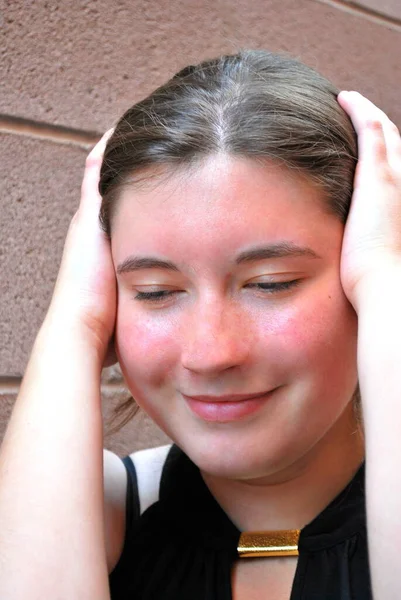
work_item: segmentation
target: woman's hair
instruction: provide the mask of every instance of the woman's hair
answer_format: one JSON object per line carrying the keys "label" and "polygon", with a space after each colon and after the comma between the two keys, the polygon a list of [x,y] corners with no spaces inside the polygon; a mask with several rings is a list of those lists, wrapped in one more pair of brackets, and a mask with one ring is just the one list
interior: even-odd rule
{"label": "woman's hair", "polygon": [[[107,144],[101,169],[99,189],[103,199],[100,214],[101,227],[110,237],[113,218],[121,191],[124,186],[140,186],[143,182],[174,173],[177,168],[192,167],[210,156],[223,153],[234,157],[273,162],[307,178],[321,190],[324,204],[328,212],[335,215],[345,224],[350,205],[357,154],[357,139],[350,120],[337,101],[338,89],[312,69],[292,58],[260,50],[246,50],[233,55],[223,56],[184,68],[146,98],[134,105],[122,116]],[[136,404],[131,397],[115,408],[113,421],[119,415],[130,412],[113,432],[125,425],[136,412]],[[354,395],[359,407],[359,386]]]}

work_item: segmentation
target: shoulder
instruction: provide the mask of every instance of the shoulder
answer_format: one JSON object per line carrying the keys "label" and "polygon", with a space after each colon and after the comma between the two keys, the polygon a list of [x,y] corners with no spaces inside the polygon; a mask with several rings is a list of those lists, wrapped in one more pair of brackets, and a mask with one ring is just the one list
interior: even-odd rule
{"label": "shoulder", "polygon": [[130,536],[136,520],[148,507],[159,499],[160,480],[172,444],[163,446],[137,451],[127,455],[122,459],[110,450],[103,449],[104,487],[104,510],[106,551],[109,574],[120,560],[124,547],[124,543]]}
{"label": "shoulder", "polygon": [[125,513],[127,496],[132,494],[134,501],[139,497],[140,515],[154,502],[157,501],[162,473],[170,451],[173,445],[169,444],[162,446],[136,451],[127,455],[122,459],[110,450],[104,449],[103,454],[104,476],[104,487],[105,497],[109,506],[113,506],[120,514]]}
{"label": "shoulder", "polygon": [[131,480],[131,485],[137,486],[135,491],[138,495],[139,505],[139,513],[142,514],[145,510],[159,499],[160,484],[163,471],[167,458],[172,447],[172,443],[164,446],[137,451],[130,454],[129,457],[134,467],[135,473],[132,475],[136,476],[136,482]]}

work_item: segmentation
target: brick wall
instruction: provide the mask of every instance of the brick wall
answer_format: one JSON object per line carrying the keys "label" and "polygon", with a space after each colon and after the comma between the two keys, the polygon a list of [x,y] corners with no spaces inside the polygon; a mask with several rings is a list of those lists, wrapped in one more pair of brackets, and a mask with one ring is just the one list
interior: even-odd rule
{"label": "brick wall", "polygon": [[[24,1],[0,0],[0,27],[2,60],[0,64],[0,186],[0,440],[3,434],[13,406],[35,336],[42,321],[51,296],[68,224],[78,205],[80,185],[86,153],[103,131],[109,128],[126,108],[149,92],[186,64],[244,47],[286,51],[321,71],[343,89],[357,89],[377,103],[400,125],[401,121],[400,85],[401,77],[401,8],[398,0],[349,2],[344,0],[177,0],[134,0]],[[121,455],[139,448],[164,443],[167,439],[143,414],[139,414],[120,433],[105,439],[105,446]],[[106,419],[113,404],[125,394],[117,368],[104,370],[102,385],[104,413]]]}

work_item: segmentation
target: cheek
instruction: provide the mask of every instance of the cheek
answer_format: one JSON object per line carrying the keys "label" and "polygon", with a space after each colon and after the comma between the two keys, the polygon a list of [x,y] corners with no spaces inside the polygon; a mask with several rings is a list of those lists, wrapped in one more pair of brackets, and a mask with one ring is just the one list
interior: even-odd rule
{"label": "cheek", "polygon": [[116,326],[116,346],[120,364],[127,381],[132,379],[149,380],[155,380],[158,372],[161,376],[171,367],[176,351],[176,338],[174,334],[176,328],[173,320],[164,318],[159,319],[152,315],[148,317],[141,312],[132,309],[132,305],[128,308],[123,302],[119,305]]}
{"label": "cheek", "polygon": [[314,377],[334,377],[344,371],[355,370],[357,341],[357,316],[341,290],[337,288],[326,294],[320,294],[317,301],[316,291],[298,302],[289,304],[286,308],[282,307],[267,319],[259,315],[258,324],[262,356],[270,356],[270,364],[274,364],[278,373],[291,371],[294,376],[304,377],[306,373],[313,373]]}
{"label": "cheek", "polygon": [[357,337],[357,318],[355,312],[342,293],[332,293],[325,296],[317,303],[315,298],[308,301],[283,317],[280,323],[280,331],[283,341],[283,355],[287,356],[294,364],[295,369],[312,371],[317,378],[332,378],[345,372],[355,371],[356,367]]}

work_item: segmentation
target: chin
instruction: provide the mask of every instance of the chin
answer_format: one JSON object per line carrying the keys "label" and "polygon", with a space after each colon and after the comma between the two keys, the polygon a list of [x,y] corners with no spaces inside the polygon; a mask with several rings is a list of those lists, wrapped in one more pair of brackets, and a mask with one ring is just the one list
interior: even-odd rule
{"label": "chin", "polygon": [[262,440],[259,436],[253,436],[249,438],[236,435],[231,436],[214,434],[214,436],[198,436],[191,439],[180,439],[175,442],[202,471],[216,477],[241,480],[256,479],[268,476],[278,472],[292,464],[303,452],[300,446],[284,444],[284,438],[278,439],[269,439],[264,435]]}

